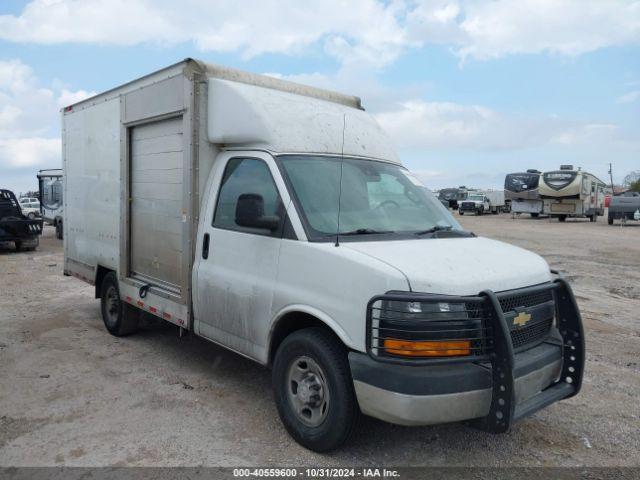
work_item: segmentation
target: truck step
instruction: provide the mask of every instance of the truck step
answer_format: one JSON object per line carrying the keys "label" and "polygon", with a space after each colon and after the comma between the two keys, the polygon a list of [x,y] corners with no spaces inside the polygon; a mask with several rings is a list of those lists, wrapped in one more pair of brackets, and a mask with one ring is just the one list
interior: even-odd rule
{"label": "truck step", "polygon": [[568,383],[561,382],[545,390],[516,407],[514,414],[514,420],[518,420],[530,415],[543,408],[570,395],[574,392],[574,386]]}

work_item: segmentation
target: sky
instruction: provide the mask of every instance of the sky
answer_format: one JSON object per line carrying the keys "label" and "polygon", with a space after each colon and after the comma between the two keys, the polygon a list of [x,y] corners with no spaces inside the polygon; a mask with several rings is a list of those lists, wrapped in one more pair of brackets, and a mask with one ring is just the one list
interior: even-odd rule
{"label": "sky", "polygon": [[640,0],[432,0],[418,1],[332,0],[282,1],[180,0],[0,0],[0,187],[22,192],[37,188],[36,170],[61,166],[60,108],[188,57],[361,96],[363,105],[389,134],[404,164],[433,189],[462,185],[480,188],[502,188],[506,173],[529,169],[551,170],[570,163],[607,180],[610,162],[616,184],[631,170],[640,170]]}

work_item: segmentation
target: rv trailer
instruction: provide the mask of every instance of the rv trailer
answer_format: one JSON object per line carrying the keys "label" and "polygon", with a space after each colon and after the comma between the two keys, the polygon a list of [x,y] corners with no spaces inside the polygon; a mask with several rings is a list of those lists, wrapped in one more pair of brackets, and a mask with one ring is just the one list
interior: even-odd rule
{"label": "rv trailer", "polygon": [[511,213],[518,214],[526,213],[535,218],[542,214],[544,210],[543,206],[544,204],[539,195],[539,183],[541,172],[534,169],[530,169],[524,172],[506,174],[504,189],[505,200],[511,202]]}
{"label": "rv trailer", "polygon": [[40,170],[37,175],[39,187],[41,210],[41,214],[44,221],[54,226],[56,230],[56,236],[59,240],[63,238],[63,178],[62,169],[48,169],[44,170]]}
{"label": "rv trailer", "polygon": [[543,200],[545,213],[552,217],[557,217],[562,223],[567,217],[582,218],[589,218],[591,222],[595,222],[598,216],[604,216],[605,183],[593,175],[580,169],[575,170],[572,165],[562,165],[559,170],[543,173],[539,187],[539,194]]}
{"label": "rv trailer", "polygon": [[441,202],[441,203],[449,208],[454,210],[458,209],[460,202],[466,199],[468,194],[468,190],[463,186],[456,188],[447,188],[439,190],[438,198]]}

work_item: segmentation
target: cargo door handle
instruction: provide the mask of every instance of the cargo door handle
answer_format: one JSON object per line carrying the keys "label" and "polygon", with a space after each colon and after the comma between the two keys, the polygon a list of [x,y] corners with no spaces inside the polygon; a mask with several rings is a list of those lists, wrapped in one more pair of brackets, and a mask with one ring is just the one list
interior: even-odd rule
{"label": "cargo door handle", "polygon": [[202,257],[203,259],[207,259],[209,254],[209,249],[210,237],[208,233],[205,233],[203,239]]}

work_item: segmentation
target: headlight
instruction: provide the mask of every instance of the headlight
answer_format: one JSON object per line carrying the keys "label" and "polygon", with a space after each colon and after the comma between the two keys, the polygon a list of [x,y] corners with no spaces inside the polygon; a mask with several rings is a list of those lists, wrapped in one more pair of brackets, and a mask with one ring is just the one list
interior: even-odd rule
{"label": "headlight", "polygon": [[392,299],[393,295],[389,295],[373,302],[370,306],[369,316],[370,340],[370,348],[374,355],[381,357],[449,357],[474,355],[483,353],[485,344],[485,330],[481,300],[473,301],[466,301],[462,298],[453,302],[449,296],[440,301],[436,295],[426,300],[409,301]]}

